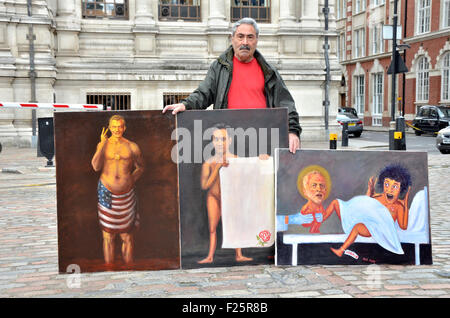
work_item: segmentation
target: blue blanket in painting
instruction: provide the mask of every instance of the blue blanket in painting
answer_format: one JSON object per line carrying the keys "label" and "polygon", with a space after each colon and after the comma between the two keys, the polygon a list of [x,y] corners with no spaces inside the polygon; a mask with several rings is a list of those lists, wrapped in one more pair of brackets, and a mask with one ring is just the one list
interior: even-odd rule
{"label": "blue blanket in painting", "polygon": [[387,208],[378,201],[368,196],[361,195],[354,197],[348,201],[345,201],[338,199],[340,210],[342,226],[345,233],[349,234],[355,225],[361,223],[365,225],[371,234],[374,240],[382,247],[396,254],[404,254],[397,232],[394,220],[393,219]]}

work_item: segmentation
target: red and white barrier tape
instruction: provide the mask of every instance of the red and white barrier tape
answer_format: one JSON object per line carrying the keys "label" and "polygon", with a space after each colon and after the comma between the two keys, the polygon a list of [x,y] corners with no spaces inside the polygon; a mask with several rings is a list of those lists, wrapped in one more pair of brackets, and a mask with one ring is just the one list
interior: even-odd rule
{"label": "red and white barrier tape", "polygon": [[5,108],[34,108],[57,109],[74,109],[87,110],[92,109],[103,110],[103,105],[99,104],[63,104],[41,103],[26,103],[4,102],[0,102],[0,109],[4,107]]}

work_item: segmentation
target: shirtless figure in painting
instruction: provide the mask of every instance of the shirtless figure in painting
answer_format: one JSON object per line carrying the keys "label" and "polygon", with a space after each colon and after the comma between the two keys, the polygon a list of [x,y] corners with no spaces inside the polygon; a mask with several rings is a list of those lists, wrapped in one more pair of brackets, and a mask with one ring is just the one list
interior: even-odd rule
{"label": "shirtless figure in painting", "polygon": [[[370,197],[379,201],[382,205],[386,207],[392,217],[392,221],[397,223],[401,229],[406,230],[408,226],[408,213],[409,215],[408,202],[411,185],[411,177],[408,170],[399,165],[392,164],[386,167],[380,172],[378,179],[373,176],[369,179],[366,196]],[[364,223],[358,223],[353,228],[342,246],[338,249],[331,248],[332,252],[341,257],[345,251],[356,239],[360,235],[364,237],[371,237],[372,235]],[[341,213],[338,201],[334,200],[326,210],[323,219],[326,220],[334,211],[341,219]],[[378,183],[383,190],[382,193],[375,193],[375,185]],[[403,199],[400,198],[401,195],[405,195]]]}
{"label": "shirtless figure in painting", "polygon": [[[229,147],[231,143],[231,137],[227,134],[226,126],[222,125],[217,125],[212,137],[212,142],[215,151],[215,155],[207,160],[205,162],[202,167],[201,180],[201,188],[207,191],[206,199],[208,216],[209,230],[209,252],[206,258],[198,262],[199,264],[208,263],[212,263],[213,261],[217,243],[217,234],[216,230],[221,217],[221,201],[220,178],[219,172],[220,168],[228,166],[228,159],[238,157],[229,151]],[[250,261],[253,259],[243,256],[241,248],[236,249],[235,257],[236,261],[240,262],[245,261]]]}
{"label": "shirtless figure in painting", "polygon": [[[91,162],[92,166],[95,171],[101,171],[101,175],[98,184],[98,211],[99,221],[102,229],[104,260],[107,265],[114,263],[114,242],[115,238],[118,233],[122,241],[122,255],[125,263],[130,265],[133,261],[133,230],[138,224],[138,216],[136,212],[136,198],[134,190],[135,183],[142,174],[144,170],[143,156],[137,144],[123,137],[126,128],[124,118],[119,115],[115,115],[110,118],[108,128],[103,128],[97,148]],[[111,133],[111,137],[106,137],[109,130]]]}

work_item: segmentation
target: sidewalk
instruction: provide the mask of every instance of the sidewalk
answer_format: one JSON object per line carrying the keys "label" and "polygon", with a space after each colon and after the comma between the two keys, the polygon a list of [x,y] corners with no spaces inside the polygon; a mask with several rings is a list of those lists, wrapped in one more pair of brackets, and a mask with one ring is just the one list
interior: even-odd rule
{"label": "sidewalk", "polygon": [[[129,272],[110,272],[64,275],[58,274],[58,258],[55,168],[46,168],[46,158],[36,156],[36,149],[3,147],[0,157],[0,224],[2,231],[0,238],[0,297],[138,297],[238,297],[242,298],[331,297],[353,298],[357,297],[450,297],[450,219],[448,215],[450,200],[448,192],[450,185],[450,168],[448,156],[437,154],[429,155],[429,180],[431,211],[431,227],[433,250],[433,265],[425,266],[374,265],[366,266],[318,266],[277,267],[269,265],[181,270]],[[351,139],[348,149],[384,149],[388,145]],[[303,143],[302,148],[328,149],[328,143]]]}

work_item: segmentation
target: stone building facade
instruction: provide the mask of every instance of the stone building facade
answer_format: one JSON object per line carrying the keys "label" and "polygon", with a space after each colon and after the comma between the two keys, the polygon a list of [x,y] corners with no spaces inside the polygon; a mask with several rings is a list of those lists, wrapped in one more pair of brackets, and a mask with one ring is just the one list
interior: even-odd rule
{"label": "stone building facade", "polygon": [[[32,15],[28,15],[27,0],[0,0],[0,101],[15,102],[29,102],[31,98],[29,26],[33,26],[34,40],[36,103],[100,103],[111,109],[162,109],[164,104],[173,102],[193,91],[204,77],[211,62],[230,45],[230,32],[232,23],[239,17],[253,14],[257,18],[261,31],[258,48],[264,55],[281,73],[295,100],[304,132],[301,137],[311,139],[326,138],[324,130],[324,108],[322,104],[324,96],[325,65],[323,52],[324,30],[323,0],[253,0],[247,1],[225,0],[220,1],[190,0],[32,0]],[[14,109],[0,109],[0,142],[5,144],[28,145],[31,134],[32,110]],[[340,78],[335,27],[334,2],[330,1],[331,12],[328,32],[331,44],[330,129],[338,129],[335,123]],[[51,116],[53,110],[37,110],[37,117]]]}

